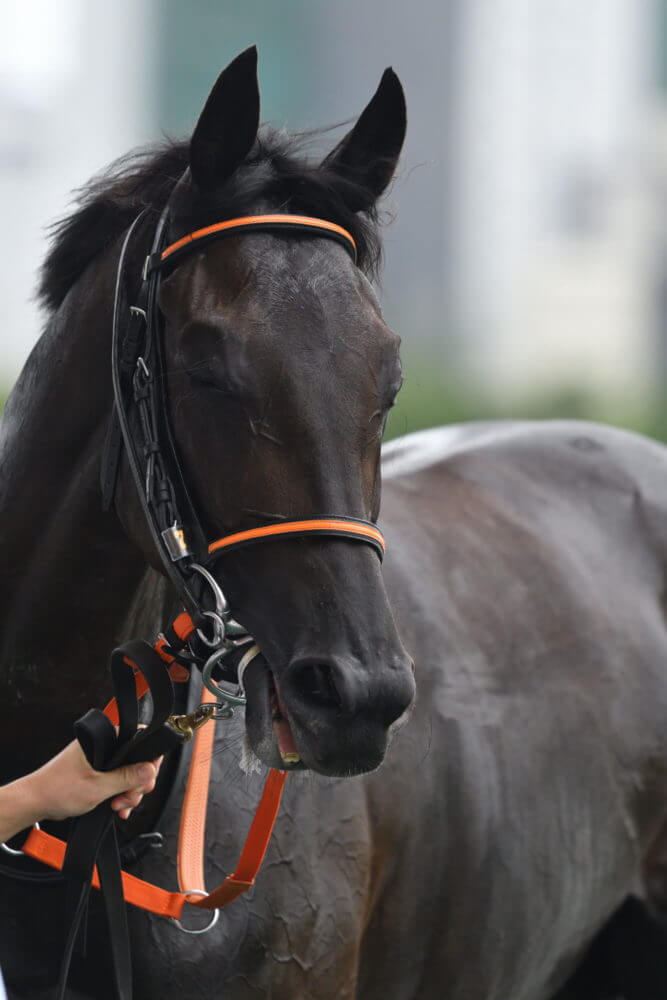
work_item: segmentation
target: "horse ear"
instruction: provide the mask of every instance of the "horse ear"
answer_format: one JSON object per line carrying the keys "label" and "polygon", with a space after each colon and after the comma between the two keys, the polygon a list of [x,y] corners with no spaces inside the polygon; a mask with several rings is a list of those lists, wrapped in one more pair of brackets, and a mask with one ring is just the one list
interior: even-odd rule
{"label": "horse ear", "polygon": [[259,90],[257,76],[257,50],[253,45],[235,58],[220,74],[208,98],[200,116],[190,142],[190,169],[196,185],[203,191],[218,187],[229,177],[245,158],[255,141],[259,124]]}
{"label": "horse ear", "polygon": [[406,106],[403,88],[392,68],[386,68],[376,92],[353,128],[323,161],[322,166],[334,171],[358,185],[361,190],[347,197],[355,203],[348,206],[354,211],[368,210],[383,192],[393,177],[405,137],[406,127]]}

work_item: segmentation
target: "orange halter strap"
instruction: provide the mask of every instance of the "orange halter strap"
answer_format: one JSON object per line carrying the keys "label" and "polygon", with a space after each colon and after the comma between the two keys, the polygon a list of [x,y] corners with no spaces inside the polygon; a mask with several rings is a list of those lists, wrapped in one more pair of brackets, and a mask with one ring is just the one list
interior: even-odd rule
{"label": "orange halter strap", "polygon": [[[270,770],[244,846],[234,870],[211,892],[204,891],[204,841],[207,803],[214,735],[214,721],[196,730],[179,832],[177,867],[179,891],[166,890],[124,871],[121,875],[123,894],[126,902],[159,915],[177,920],[181,917],[185,904],[201,909],[215,911],[227,905],[252,887],[266,851],[278,811],[288,771]],[[22,848],[24,854],[57,870],[63,870],[67,843],[37,827],[32,828]],[[178,664],[169,652],[162,637],[155,645],[155,651],[168,667],[172,682],[188,681],[189,671]],[[182,612],[171,626],[178,638],[185,641],[193,634],[194,626],[188,614]],[[136,699],[141,700],[149,690],[149,685],[137,664],[127,661],[135,670]],[[118,705],[115,697],[105,706],[104,713],[115,726],[119,723]],[[203,694],[203,705],[210,705],[216,700],[206,689]],[[92,879],[93,888],[100,889],[100,878],[96,867]],[[214,918],[205,929],[213,927]]]}

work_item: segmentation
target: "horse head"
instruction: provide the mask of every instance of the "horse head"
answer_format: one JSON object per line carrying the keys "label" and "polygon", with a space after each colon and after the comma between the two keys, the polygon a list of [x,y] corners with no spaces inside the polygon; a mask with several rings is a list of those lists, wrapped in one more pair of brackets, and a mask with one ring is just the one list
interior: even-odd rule
{"label": "horse head", "polygon": [[[162,278],[158,304],[163,320],[167,407],[180,463],[209,539],[282,520],[344,516],[375,521],[380,507],[380,445],[387,414],[400,387],[399,337],[386,326],[370,282],[343,247],[317,234],[240,232],[195,251]],[[385,754],[389,733],[404,716],[414,697],[413,667],[397,635],[376,552],[367,544],[316,536],[276,539],[221,555],[211,567],[237,618],[255,638],[263,653],[245,671],[247,738],[256,755],[269,766],[285,767],[278,747],[295,746],[301,765],[328,775],[360,773],[378,767]],[[169,203],[169,242],[226,219],[284,211],[314,217],[345,227],[357,240],[360,263],[370,267],[378,253],[373,218],[376,202],[392,178],[405,134],[405,101],[399,80],[390,69],[354,127],[321,163],[313,164],[291,152],[289,136],[258,130],[259,104],[255,49],[249,49],[224,69],[208,98],[189,145],[189,167],[175,187]],[[148,546],[136,511],[122,514],[128,529]]]}

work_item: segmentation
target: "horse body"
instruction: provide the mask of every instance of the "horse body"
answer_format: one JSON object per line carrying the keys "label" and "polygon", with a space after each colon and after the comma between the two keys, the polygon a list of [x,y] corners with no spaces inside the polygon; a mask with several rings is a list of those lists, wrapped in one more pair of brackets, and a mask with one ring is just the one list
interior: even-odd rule
{"label": "horse body", "polygon": [[[415,658],[419,696],[411,721],[397,734],[385,765],[373,774],[351,780],[293,775],[263,873],[251,897],[231,907],[211,935],[187,939],[161,919],[131,912],[138,996],[173,995],[195,982],[202,995],[277,996],[435,997],[462,998],[550,1000],[602,925],[639,883],[641,863],[664,817],[667,679],[662,594],[667,463],[662,447],[602,426],[563,423],[547,425],[480,425],[419,434],[394,442],[384,450],[383,526],[388,542],[385,576],[401,633]],[[209,808],[209,883],[232,868],[261,784],[237,768],[241,720],[233,720],[219,737]],[[38,911],[22,887],[5,882],[3,923],[11,949],[3,958],[11,977],[12,953],[22,969],[48,967],[57,954],[62,888],[44,888]],[[166,850],[144,857],[135,872],[171,885],[179,815],[175,806],[162,819]],[[104,941],[102,915],[94,911],[90,942]],[[98,978],[86,985],[81,988],[101,997]],[[97,943],[86,972],[98,967]],[[15,996],[40,996],[38,986]],[[34,930],[26,939],[23,920]]]}
{"label": "horse body", "polygon": [[[289,694],[296,649],[341,683],[344,669],[353,680],[357,711],[341,721],[327,701],[311,704],[313,718],[331,752],[325,769],[291,775],[272,843],[255,889],[227,909],[212,932],[188,938],[164,919],[130,911],[137,998],[200,996],[425,1000],[607,1000],[607,993],[559,993],[599,932],[632,892],[642,892],[642,866],[664,820],[667,800],[667,645],[663,602],[666,531],[667,457],[662,446],[610,428],[565,422],[549,424],[479,424],[408,436],[384,449],[382,519],[388,550],[382,577],[373,551],[328,539],[231,555],[223,572],[232,600]],[[165,282],[162,306],[168,316],[172,415],[188,472],[216,528],[228,529],[279,507],[285,517],[314,512],[370,517],[379,504],[379,438],[395,381],[395,347],[366,284],[339,247],[309,249],[272,236],[252,237],[231,251],[216,245]],[[99,465],[110,409],[109,326],[118,243],[109,237],[63,298],[22,374],[3,415],[0,506],[4,568],[0,585],[5,618],[0,665],[1,780],[9,780],[46,760],[68,738],[73,720],[110,693],[104,665],[114,643],[162,628],[178,602],[158,575],[126,467],[116,491],[116,513],[100,510]],[[25,884],[0,875],[0,959],[13,999],[48,997],[62,947],[63,884]],[[209,886],[233,869],[260,792],[260,778],[238,768],[242,739],[269,765],[273,749],[238,718],[219,726],[207,825]],[[395,730],[387,759],[377,771],[355,777],[326,777],[358,768],[349,740],[378,706],[377,689],[408,670],[388,611],[387,596],[404,646],[414,658],[418,698],[402,729],[395,707],[382,724]],[[139,858],[131,871],[166,887],[174,886],[179,801],[169,798],[176,762],[164,766],[157,789],[124,827],[124,840],[158,825],[166,845]],[[345,195],[382,193],[403,140],[371,120],[397,99],[391,80],[359,120],[370,133],[358,149],[390,148],[358,189],[346,181]],[[110,992],[100,900],[92,898],[87,956],[74,969],[71,997],[102,998]],[[262,375],[271,388],[258,415],[250,392],[241,408],[215,365],[222,356],[225,376]],[[138,275],[151,224],[147,221],[130,264]],[[354,144],[347,137],[333,161],[349,170]],[[222,450],[214,425],[225,427],[224,452],[199,454],[201,442]],[[210,144],[199,166],[201,184],[214,163]],[[79,241],[92,223],[84,212],[72,230]],[[171,190],[188,163],[177,149]],[[301,198],[314,178],[306,173],[296,186]],[[254,109],[245,57],[246,102]],[[258,670],[252,682],[256,701],[263,681]],[[204,368],[208,383],[185,380]],[[209,98],[203,119],[219,117]],[[250,166],[264,179],[267,161]],[[293,683],[294,705],[305,697]],[[383,741],[373,729],[373,753]]]}
{"label": "horse body", "polygon": [[387,931],[401,903],[422,892],[411,917],[426,928],[419,988],[394,995],[435,996],[442,982],[448,998],[552,998],[593,938],[630,892],[642,894],[642,864],[665,816],[667,682],[664,607],[666,453],[661,446],[624,432],[587,423],[477,425],[413,435],[390,444],[384,454],[383,521],[389,544],[385,572],[401,635],[415,657],[419,700],[410,727],[397,735],[391,755],[411,758],[400,787],[405,843],[414,845],[413,864],[404,864],[405,844],[399,847],[400,866],[390,884],[397,904],[385,917]]}

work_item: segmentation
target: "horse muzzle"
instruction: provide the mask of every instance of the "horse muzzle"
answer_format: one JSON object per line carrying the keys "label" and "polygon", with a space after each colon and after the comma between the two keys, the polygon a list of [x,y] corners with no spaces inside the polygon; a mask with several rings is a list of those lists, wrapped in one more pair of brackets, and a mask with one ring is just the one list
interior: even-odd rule
{"label": "horse muzzle", "polygon": [[278,768],[308,768],[322,774],[333,776],[348,776],[372,771],[381,764],[386,752],[390,733],[395,731],[397,721],[405,717],[414,698],[415,687],[411,660],[401,651],[371,666],[351,657],[301,656],[288,664],[277,676],[263,657],[257,657],[245,672],[246,708],[246,730],[252,750],[267,765]]}

